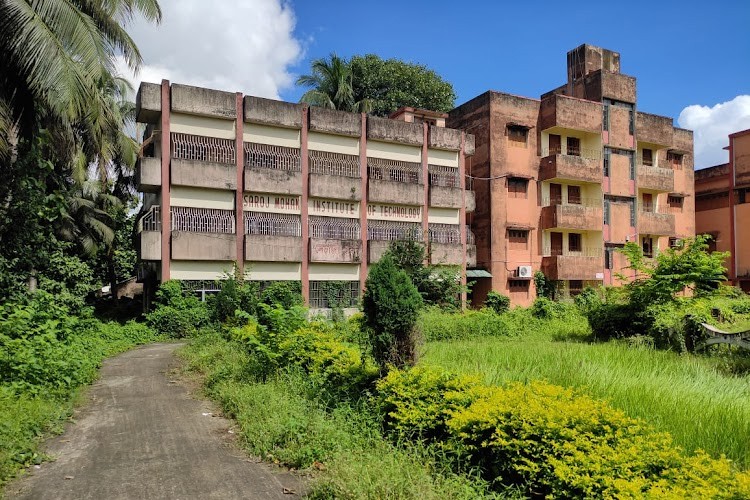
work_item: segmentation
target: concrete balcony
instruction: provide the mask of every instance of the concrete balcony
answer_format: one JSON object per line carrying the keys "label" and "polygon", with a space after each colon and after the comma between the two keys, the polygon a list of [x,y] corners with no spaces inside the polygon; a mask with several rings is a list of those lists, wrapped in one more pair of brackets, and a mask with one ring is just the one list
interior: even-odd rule
{"label": "concrete balcony", "polygon": [[142,260],[157,261],[161,260],[161,231],[141,231],[138,236],[140,238],[139,247],[139,258]]}
{"label": "concrete balcony", "polygon": [[462,265],[464,256],[463,245],[459,244],[431,242],[430,247],[430,258],[431,264],[456,265]]}
{"label": "concrete balcony", "polygon": [[391,241],[370,240],[368,243],[368,262],[373,263],[377,262],[389,248]]}
{"label": "concrete balcony", "polygon": [[642,234],[663,235],[669,236],[675,234],[675,216],[671,214],[654,212],[640,211],[638,218],[638,232]]}
{"label": "concrete balcony", "polygon": [[309,196],[313,197],[324,198],[342,199],[358,201],[362,199],[361,178],[336,175],[332,175],[309,173]]}
{"label": "concrete balcony", "polygon": [[362,244],[361,240],[346,240],[315,238],[311,238],[309,245],[310,262],[337,263],[361,263]]}
{"label": "concrete balcony", "polygon": [[541,229],[565,229],[582,230],[601,231],[603,226],[603,210],[602,205],[600,202],[598,206],[588,206],[577,204],[562,204],[542,207],[541,216]]}
{"label": "concrete balcony", "polygon": [[173,230],[171,234],[172,239],[171,248],[171,256],[173,260],[198,260],[221,261],[234,261],[237,259],[236,234],[218,233],[204,233]]}
{"label": "concrete balcony", "polygon": [[660,167],[641,165],[637,165],[637,178],[638,188],[651,190],[659,192],[670,192],[674,191],[674,170]]}
{"label": "concrete balcony", "polygon": [[462,192],[462,188],[456,187],[432,186],[431,185],[429,193],[429,204],[431,207],[460,209],[463,203]]}
{"label": "concrete balcony", "polygon": [[591,133],[600,134],[602,129],[602,119],[603,115],[601,103],[579,99],[558,94],[552,94],[542,98],[540,111],[541,131],[556,127],[583,131]]}
{"label": "concrete balcony", "polygon": [[598,274],[603,272],[603,264],[601,256],[574,255],[556,255],[552,256],[546,256],[542,258],[541,270],[549,280],[596,280]]}
{"label": "concrete balcony", "polygon": [[294,236],[283,236],[269,235],[249,234],[245,236],[245,260],[249,261],[266,262],[302,262],[302,238]]}
{"label": "concrete balcony", "polygon": [[565,180],[571,180],[594,183],[601,183],[603,174],[600,156],[600,152],[582,152],[583,156],[556,154],[551,154],[544,157],[540,160],[539,181],[556,179]]}
{"label": "concrete balcony", "polygon": [[171,164],[171,184],[175,185],[216,189],[235,190],[237,185],[237,172],[234,164],[195,160],[173,158]]}
{"label": "concrete balcony", "polygon": [[638,142],[645,142],[659,145],[665,147],[672,147],[674,131],[672,118],[640,112],[636,112],[636,134]]}
{"label": "concrete balcony", "polygon": [[246,166],[245,171],[244,190],[253,192],[298,195],[302,195],[302,176],[301,171],[281,170],[266,168],[247,168]]}
{"label": "concrete balcony", "polygon": [[161,158],[142,157],[144,158],[139,159],[136,166],[136,177],[138,190],[142,192],[156,192],[160,190],[161,186]]}
{"label": "concrete balcony", "polygon": [[368,201],[372,202],[381,203],[405,205],[415,205],[422,206],[424,198],[424,187],[422,184],[385,180],[379,180],[370,178],[369,183]]}
{"label": "concrete balcony", "polygon": [[476,245],[472,244],[467,244],[467,261],[466,263],[467,267],[475,267],[477,262],[477,250]]}
{"label": "concrete balcony", "polygon": [[467,213],[471,213],[475,211],[476,207],[476,199],[474,191],[465,190],[465,204]]}

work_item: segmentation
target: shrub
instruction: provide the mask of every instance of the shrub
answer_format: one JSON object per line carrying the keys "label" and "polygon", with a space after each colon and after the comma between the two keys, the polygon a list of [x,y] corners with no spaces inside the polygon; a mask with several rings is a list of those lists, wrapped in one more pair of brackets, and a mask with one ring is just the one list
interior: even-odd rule
{"label": "shrub", "polygon": [[207,307],[212,321],[220,323],[226,323],[232,326],[243,323],[243,318],[237,315],[237,311],[241,311],[249,315],[253,315],[257,313],[259,298],[259,283],[242,279],[242,277],[237,277],[236,272],[227,276],[227,279],[221,281],[221,288],[219,292],[207,298]]}
{"label": "shrub", "polygon": [[530,310],[533,317],[541,319],[548,319],[560,317],[567,312],[567,305],[557,302],[545,297],[538,297],[531,306]]}
{"label": "shrub", "polygon": [[195,296],[185,293],[180,282],[175,280],[162,283],[156,293],[157,308],[146,316],[147,324],[161,334],[175,338],[181,338],[189,336],[196,332],[201,327],[206,326],[209,322],[209,314],[204,304],[199,301]]}
{"label": "shrub", "polygon": [[414,336],[414,328],[422,301],[421,296],[405,272],[397,267],[391,257],[387,253],[372,268],[367,279],[363,302],[363,310],[365,317],[365,323],[370,333],[373,355],[382,368],[389,364],[402,366],[414,363],[416,356],[416,340]]}
{"label": "shrub", "polygon": [[290,308],[294,306],[302,306],[303,302],[301,282],[297,281],[275,281],[268,285],[261,293],[260,300],[265,304],[273,306],[278,305],[285,308]]}
{"label": "shrub", "polygon": [[510,307],[510,298],[494,291],[489,291],[484,304],[486,308],[487,307],[493,310],[496,314],[501,314],[508,311]]}

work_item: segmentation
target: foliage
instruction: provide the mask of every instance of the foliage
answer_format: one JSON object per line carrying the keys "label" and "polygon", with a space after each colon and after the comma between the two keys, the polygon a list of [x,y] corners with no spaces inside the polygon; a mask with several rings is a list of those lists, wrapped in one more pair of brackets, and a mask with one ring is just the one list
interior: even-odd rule
{"label": "foliage", "polygon": [[233,325],[240,324],[243,320],[235,314],[240,311],[248,315],[257,314],[259,302],[260,287],[258,282],[246,280],[239,276],[236,266],[232,273],[227,274],[226,279],[222,280],[219,292],[208,297],[207,302],[207,307],[211,321]]}
{"label": "foliage", "polygon": [[156,293],[156,308],[146,316],[148,325],[156,331],[163,335],[174,338],[181,338],[190,336],[203,326],[209,324],[209,313],[204,304],[191,294],[185,292],[180,281],[171,280],[161,284]]}
{"label": "foliage", "polygon": [[290,308],[294,306],[303,306],[303,301],[301,283],[300,281],[273,281],[261,292],[260,301],[268,305],[279,305],[285,308]]}
{"label": "foliage", "polygon": [[355,97],[352,69],[349,62],[333,53],[326,59],[318,59],[311,61],[311,75],[301,75],[297,80],[296,85],[311,88],[301,97],[300,102],[306,102],[312,105],[332,109],[351,112],[371,112],[371,101],[364,99],[359,101]]}
{"label": "foliage", "polygon": [[361,56],[353,56],[349,62],[353,76],[354,99],[360,101],[369,100],[372,106],[370,112],[377,116],[388,116],[399,108],[406,106],[442,112],[447,112],[453,109],[456,95],[452,85],[443,79],[434,71],[423,65],[405,62],[396,58],[384,60],[373,54]]}
{"label": "foliage", "polygon": [[423,299],[405,272],[397,267],[392,257],[386,253],[370,270],[363,299],[363,310],[365,317],[365,323],[370,335],[373,355],[383,369],[389,364],[400,366],[411,364],[415,361],[416,341],[414,335],[414,328]]}
{"label": "foliage", "polygon": [[547,279],[547,277],[540,271],[536,271],[534,275],[534,281],[536,293],[537,297],[542,297],[550,299],[554,297],[555,291],[555,286],[553,281]]}
{"label": "foliage", "polygon": [[509,297],[494,291],[490,291],[487,295],[484,305],[488,308],[493,310],[496,314],[501,314],[508,311],[510,308],[510,299]]}

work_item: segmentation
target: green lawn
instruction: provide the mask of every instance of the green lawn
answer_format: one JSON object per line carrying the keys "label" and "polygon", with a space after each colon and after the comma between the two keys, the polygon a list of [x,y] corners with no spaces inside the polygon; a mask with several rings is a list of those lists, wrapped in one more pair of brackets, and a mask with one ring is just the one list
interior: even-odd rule
{"label": "green lawn", "polygon": [[631,347],[618,343],[592,344],[573,342],[557,342],[537,337],[533,338],[498,339],[494,338],[428,343],[423,363],[441,365],[456,372],[481,374],[488,383],[499,384],[509,381],[544,379],[552,383],[577,388],[586,393],[604,399],[632,416],[642,418],[661,430],[670,432],[678,444],[691,451],[700,448],[716,456],[723,454],[750,469],[750,377],[730,378],[719,373],[709,360],[698,357]]}

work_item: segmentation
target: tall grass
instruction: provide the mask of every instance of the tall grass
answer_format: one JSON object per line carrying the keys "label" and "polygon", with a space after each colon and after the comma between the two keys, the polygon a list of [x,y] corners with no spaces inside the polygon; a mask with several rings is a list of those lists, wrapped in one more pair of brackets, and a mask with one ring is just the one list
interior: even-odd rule
{"label": "tall grass", "polygon": [[643,418],[657,428],[671,433],[677,443],[690,451],[702,449],[715,456],[724,454],[745,468],[750,468],[750,376],[739,378],[726,377],[719,373],[711,360],[642,348],[633,348],[621,343],[593,344],[553,341],[537,336],[530,338],[499,339],[493,338],[428,343],[423,359],[423,363],[440,365],[457,372],[480,374],[490,384],[541,379],[564,386],[577,388],[593,396],[607,400],[631,416]]}

